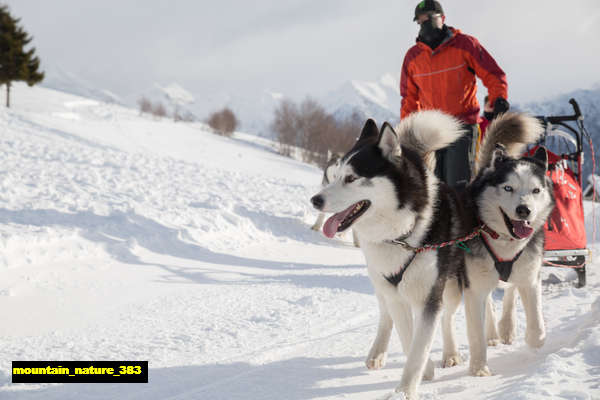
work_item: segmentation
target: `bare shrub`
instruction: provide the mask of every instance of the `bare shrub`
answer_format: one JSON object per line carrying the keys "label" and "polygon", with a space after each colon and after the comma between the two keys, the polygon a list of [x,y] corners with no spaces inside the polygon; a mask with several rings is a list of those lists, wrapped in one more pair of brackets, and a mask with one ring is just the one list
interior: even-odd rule
{"label": "bare shrub", "polygon": [[137,102],[139,106],[140,114],[140,115],[144,113],[151,113],[153,108],[152,104],[149,99],[145,97],[141,97]]}
{"label": "bare shrub", "polygon": [[334,118],[326,112],[324,108],[313,99],[308,98],[302,102],[299,112],[299,121],[298,125],[300,135],[299,146],[303,148],[303,152],[302,157],[305,162],[312,163],[322,166],[326,164],[327,160],[328,144],[329,138],[336,135],[336,122]]}
{"label": "bare shrub", "polygon": [[159,102],[153,105],[151,113],[155,116],[159,118],[165,117],[167,114],[166,108],[165,108],[163,104]]}
{"label": "bare shrub", "polygon": [[360,115],[356,110],[350,116],[342,120],[336,120],[336,135],[329,135],[327,145],[331,152],[338,153],[345,153],[351,149],[358,138],[365,123],[365,118]]}
{"label": "bare shrub", "polygon": [[207,120],[207,124],[217,133],[221,135],[231,137],[238,124],[238,120],[232,110],[226,107],[219,111],[212,113]]}
{"label": "bare shrub", "polygon": [[327,163],[328,153],[345,153],[351,148],[359,135],[364,122],[361,116],[356,112],[349,117],[341,121],[337,120],[331,115],[315,100],[307,98],[298,106],[290,100],[283,100],[275,111],[274,119],[270,128],[275,132],[279,145],[279,150],[282,155],[291,156],[293,147],[301,148],[301,157],[303,161],[323,166]]}
{"label": "bare shrub", "polygon": [[279,143],[279,153],[286,156],[291,156],[292,148],[298,145],[297,141],[298,131],[297,120],[298,122],[298,113],[297,106],[291,100],[283,100],[275,111],[275,116],[270,128],[276,133],[276,137]]}
{"label": "bare shrub", "polygon": [[182,121],[183,119],[183,117],[179,111],[179,107],[177,106],[176,106],[173,112],[173,121],[175,122]]}

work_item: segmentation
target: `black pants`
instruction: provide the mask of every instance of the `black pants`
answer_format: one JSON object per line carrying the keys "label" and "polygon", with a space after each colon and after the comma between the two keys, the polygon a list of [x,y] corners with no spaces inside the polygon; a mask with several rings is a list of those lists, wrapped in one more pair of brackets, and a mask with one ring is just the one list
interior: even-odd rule
{"label": "black pants", "polygon": [[441,180],[445,182],[450,186],[454,187],[468,183],[471,177],[473,155],[471,149],[473,142],[473,137],[478,138],[478,124],[473,125],[466,125],[462,128],[467,132],[461,138],[448,147],[436,152],[436,168],[435,172],[437,177]]}

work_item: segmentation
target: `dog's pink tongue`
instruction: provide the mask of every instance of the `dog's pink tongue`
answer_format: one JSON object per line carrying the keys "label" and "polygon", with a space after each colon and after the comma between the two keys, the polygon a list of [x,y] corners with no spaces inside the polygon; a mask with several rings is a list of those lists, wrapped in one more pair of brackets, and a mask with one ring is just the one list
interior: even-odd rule
{"label": "dog's pink tongue", "polygon": [[323,227],[323,232],[327,238],[333,238],[337,232],[340,225],[345,218],[353,209],[355,205],[352,205],[345,210],[341,212],[335,214],[328,219],[325,223]]}
{"label": "dog's pink tongue", "polygon": [[522,239],[526,238],[532,234],[533,230],[526,221],[514,220],[512,221],[511,221],[513,225],[513,231],[515,235]]}

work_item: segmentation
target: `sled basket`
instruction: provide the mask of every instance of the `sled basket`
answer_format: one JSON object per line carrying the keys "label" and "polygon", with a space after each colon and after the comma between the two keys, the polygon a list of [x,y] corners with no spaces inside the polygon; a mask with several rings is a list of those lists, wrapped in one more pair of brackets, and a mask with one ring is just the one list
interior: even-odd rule
{"label": "sled basket", "polygon": [[[546,129],[546,133],[540,144],[548,149],[548,170],[547,174],[553,182],[556,206],[545,225],[545,243],[544,266],[575,268],[579,279],[578,286],[585,286],[585,266],[591,254],[587,248],[587,241],[584,217],[582,186],[583,145],[583,135],[585,131],[583,124],[583,117],[575,100],[571,98],[570,102],[573,107],[575,114],[570,116],[537,116]],[[531,156],[539,146],[535,146],[525,154]],[[576,128],[567,122],[576,122]]]}

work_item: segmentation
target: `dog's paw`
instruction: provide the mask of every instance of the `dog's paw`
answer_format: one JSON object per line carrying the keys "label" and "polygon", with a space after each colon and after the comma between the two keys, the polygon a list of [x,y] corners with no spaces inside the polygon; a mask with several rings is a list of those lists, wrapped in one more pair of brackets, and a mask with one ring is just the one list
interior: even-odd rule
{"label": "dog's paw", "polygon": [[454,354],[456,355],[444,356],[444,357],[442,361],[442,367],[445,368],[449,368],[461,364],[463,360],[462,359],[459,354]]}
{"label": "dog's paw", "polygon": [[500,342],[500,338],[495,326],[494,325],[493,329],[488,329],[487,336],[487,345],[490,346],[497,346]]}
{"label": "dog's paw", "polygon": [[430,381],[434,379],[435,373],[435,366],[431,359],[429,359],[424,370],[422,380],[426,381]]}
{"label": "dog's paw", "polygon": [[310,228],[315,231],[320,231],[321,227],[320,225],[314,225]]}
{"label": "dog's paw", "polygon": [[370,354],[365,363],[367,368],[370,370],[375,370],[382,369],[385,365],[386,363],[387,353],[385,352],[372,356]]}
{"label": "dog's paw", "polygon": [[502,344],[510,345],[513,343],[515,336],[515,326],[511,321],[503,319],[499,322],[499,333]]}
{"label": "dog's paw", "polygon": [[528,345],[533,348],[538,348],[542,347],[545,341],[545,333],[543,330],[539,331],[532,331],[526,330],[525,340]]}
{"label": "dog's paw", "polygon": [[514,332],[510,331],[506,332],[501,333],[501,342],[506,345],[512,345],[513,342],[515,337]]}
{"label": "dog's paw", "polygon": [[502,343],[506,345],[512,345],[512,344],[514,340],[514,335],[510,334],[506,334],[508,335],[502,335],[501,340]]}
{"label": "dog's paw", "polygon": [[481,377],[491,376],[492,375],[487,364],[483,366],[476,367],[472,366],[470,368],[470,372],[472,376]]}
{"label": "dog's paw", "polygon": [[418,400],[418,394],[414,391],[410,391],[400,386],[398,386],[397,388],[396,386],[394,393],[389,395],[390,397],[386,398],[386,400]]}

